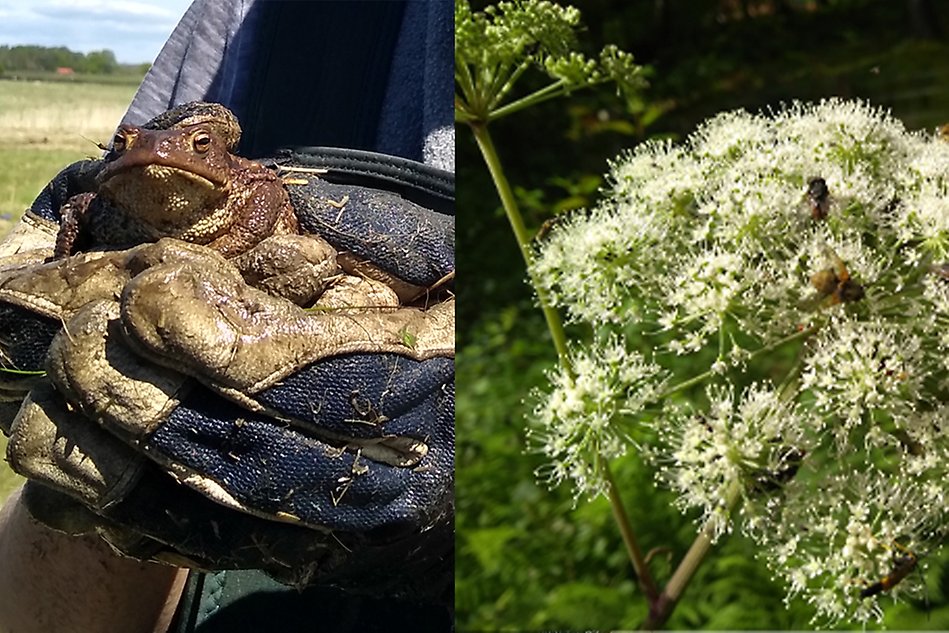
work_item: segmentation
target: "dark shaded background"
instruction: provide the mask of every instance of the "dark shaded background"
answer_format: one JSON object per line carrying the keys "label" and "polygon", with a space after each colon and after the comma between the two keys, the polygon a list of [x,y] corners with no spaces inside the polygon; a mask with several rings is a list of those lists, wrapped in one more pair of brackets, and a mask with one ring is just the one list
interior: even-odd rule
{"label": "dark shaded background", "polygon": [[[594,204],[608,160],[648,138],[683,138],[701,121],[719,111],[740,108],[754,111],[794,100],[814,100],[834,96],[863,99],[889,109],[911,129],[930,129],[949,120],[949,1],[789,0],[658,0],[646,1],[593,0],[577,3],[587,27],[580,37],[590,55],[609,42],[634,53],[638,62],[650,66],[650,87],[633,111],[627,111],[611,87],[580,92],[498,121],[491,128],[504,167],[517,192],[528,226],[536,228],[554,214]],[[469,131],[458,127],[458,269],[465,286],[459,297],[458,345],[456,606],[459,630],[636,627],[646,610],[606,501],[574,503],[567,489],[549,492],[535,482],[534,470],[544,462],[525,450],[525,397],[555,360],[547,331],[525,283],[524,264]],[[800,602],[785,610],[781,583],[772,580],[750,541],[735,535],[724,540],[706,560],[671,620],[668,628],[743,629],[807,628],[811,611]],[[693,520],[670,508],[671,495],[653,490],[652,475],[630,458],[615,463],[615,472],[644,549],[667,545],[677,561],[694,538]],[[949,572],[945,555],[925,557],[927,587],[916,602],[887,609],[889,628],[949,629]],[[661,581],[667,580],[671,566],[660,555],[652,567]]]}

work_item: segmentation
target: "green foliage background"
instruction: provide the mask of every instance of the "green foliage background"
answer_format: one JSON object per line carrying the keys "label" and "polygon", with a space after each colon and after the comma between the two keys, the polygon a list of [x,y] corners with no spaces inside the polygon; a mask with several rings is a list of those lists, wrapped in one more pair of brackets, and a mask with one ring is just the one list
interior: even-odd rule
{"label": "green foliage background", "polygon": [[[911,128],[931,128],[949,119],[949,41],[941,35],[949,24],[949,3],[932,2],[936,19],[921,23],[910,10],[910,2],[732,2],[705,0],[687,3],[593,0],[578,4],[588,31],[580,35],[592,51],[613,42],[651,66],[651,87],[635,111],[625,112],[609,87],[545,104],[491,126],[507,176],[516,186],[525,217],[536,228],[553,214],[592,204],[608,159],[648,137],[682,138],[699,122],[719,111],[741,107],[754,110],[794,99],[813,100],[831,96],[860,97],[889,108]],[[520,255],[469,132],[458,128],[458,268],[466,287],[460,294],[457,369],[457,483],[456,602],[458,630],[633,628],[645,617],[645,606],[605,499],[575,504],[568,490],[546,491],[535,482],[534,470],[543,462],[525,450],[525,413],[530,410],[529,390],[544,383],[543,370],[556,361],[543,321],[530,296]],[[772,581],[750,542],[735,536],[724,538],[699,570],[667,627],[684,629],[807,629],[811,611],[801,603],[783,604],[784,588]],[[615,473],[643,548],[669,547],[674,564],[694,538],[693,517],[683,517],[670,507],[671,496],[652,487],[652,475],[632,457],[615,464]],[[901,604],[886,611],[889,628],[949,630],[949,555],[925,557],[927,589],[916,604]],[[660,582],[667,580],[673,566],[659,554],[651,565]]]}

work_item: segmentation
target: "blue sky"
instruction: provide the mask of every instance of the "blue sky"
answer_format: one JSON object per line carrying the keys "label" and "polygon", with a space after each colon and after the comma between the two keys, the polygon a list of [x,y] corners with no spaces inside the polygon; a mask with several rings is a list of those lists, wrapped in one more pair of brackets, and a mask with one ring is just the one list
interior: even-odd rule
{"label": "blue sky", "polygon": [[77,52],[111,49],[120,63],[152,62],[167,38],[192,0],[0,0],[0,45],[21,45],[64,46]]}

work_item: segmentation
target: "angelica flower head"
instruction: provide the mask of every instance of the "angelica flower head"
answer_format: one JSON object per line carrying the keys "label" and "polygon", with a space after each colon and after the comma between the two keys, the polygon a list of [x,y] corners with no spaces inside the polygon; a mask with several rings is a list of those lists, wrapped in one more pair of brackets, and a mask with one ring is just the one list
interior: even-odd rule
{"label": "angelica flower head", "polygon": [[574,376],[562,368],[548,374],[554,389],[548,393],[537,392],[533,417],[538,423],[529,430],[531,444],[552,461],[540,475],[553,486],[569,479],[575,486],[576,494],[593,496],[604,491],[604,483],[600,467],[602,461],[616,458],[625,454],[629,445],[624,421],[640,413],[648,403],[656,399],[662,385],[663,371],[636,352],[629,352],[618,337],[613,336],[601,344],[594,344],[588,349],[575,349],[572,360]]}
{"label": "angelica flower head", "polygon": [[[658,479],[677,493],[680,508],[695,510],[716,535],[738,528],[757,540],[769,565],[787,583],[789,595],[810,601],[821,623],[879,618],[881,598],[914,590],[919,581],[911,576],[877,594],[863,590],[890,572],[901,551],[934,551],[946,536],[949,433],[949,144],[930,134],[912,133],[883,111],[858,102],[835,99],[765,114],[725,113],[705,123],[681,145],[647,142],[613,162],[603,203],[588,213],[567,218],[539,245],[532,275],[572,322],[591,325],[596,335],[653,369],[637,378],[638,405],[624,417],[625,439],[657,465]],[[579,364],[575,381],[556,379],[545,402],[556,402],[586,379]],[[571,477],[569,438],[550,456],[562,478]],[[594,368],[598,365],[596,346],[575,352]],[[554,428],[547,414],[538,416],[537,428]],[[623,453],[616,444],[605,458]]]}
{"label": "angelica flower head", "polygon": [[668,462],[660,465],[659,476],[673,491],[679,493],[678,504],[683,508],[697,507],[703,510],[703,523],[711,522],[715,538],[731,528],[728,518],[731,495],[759,494],[779,487],[785,478],[793,475],[810,448],[808,439],[803,431],[808,423],[794,405],[784,400],[770,385],[758,384],[749,387],[736,397],[735,390],[714,384],[707,389],[703,409],[680,408],[659,421],[657,429],[660,440],[669,450],[649,455]]}

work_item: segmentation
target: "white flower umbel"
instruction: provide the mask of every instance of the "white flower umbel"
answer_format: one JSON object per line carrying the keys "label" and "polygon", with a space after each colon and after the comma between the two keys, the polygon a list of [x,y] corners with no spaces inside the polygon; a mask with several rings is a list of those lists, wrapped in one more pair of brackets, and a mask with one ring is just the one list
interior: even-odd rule
{"label": "white flower umbel", "polygon": [[664,375],[660,367],[647,361],[638,352],[628,352],[619,338],[614,336],[603,343],[591,345],[589,349],[576,349],[572,355],[573,378],[563,370],[548,373],[554,389],[548,393],[535,393],[537,401],[533,414],[536,423],[529,429],[530,442],[552,461],[538,474],[553,486],[569,479],[574,485],[576,494],[594,496],[605,491],[600,462],[625,455],[629,445],[626,424],[658,397]]}
{"label": "white flower umbel", "polygon": [[912,417],[916,408],[924,403],[924,382],[932,377],[923,372],[938,364],[938,359],[927,359],[922,338],[910,328],[901,327],[899,323],[872,316],[866,320],[832,318],[821,332],[816,335],[801,376],[801,386],[814,394],[815,408],[823,414],[823,420],[828,423],[839,422],[843,431],[859,425],[868,416],[885,414],[897,420]]}
{"label": "white flower umbel", "polygon": [[796,472],[809,447],[802,430],[807,425],[793,404],[783,400],[773,388],[767,385],[753,385],[743,392],[736,403],[733,388],[713,385],[706,390],[707,405],[702,409],[684,408],[658,422],[657,430],[661,445],[665,447],[658,455],[669,460],[659,468],[660,479],[680,495],[677,501],[683,510],[697,507],[702,511],[703,523],[712,522],[714,539],[730,528],[730,497],[737,494],[758,494],[778,488]]}
{"label": "white flower umbel", "polygon": [[[681,145],[646,143],[614,161],[603,202],[592,211],[567,218],[539,245],[533,275],[573,323],[588,324],[604,344],[575,349],[577,381],[552,373],[553,390],[534,411],[542,450],[551,458],[550,481],[572,478],[583,492],[600,492],[595,465],[637,446],[659,466],[660,479],[678,493],[681,508],[697,508],[718,535],[736,526],[759,541],[766,562],[787,582],[790,594],[811,602],[821,622],[875,619],[888,597],[918,590],[918,574],[893,574],[894,566],[925,568],[925,554],[939,547],[946,535],[949,438],[949,144],[931,134],[911,133],[885,112],[859,102],[829,100],[816,105],[796,104],[774,114],[725,113],[705,123]],[[629,383],[618,379],[617,350],[631,359],[636,377]],[[888,575],[899,579],[871,592],[867,588]]]}

